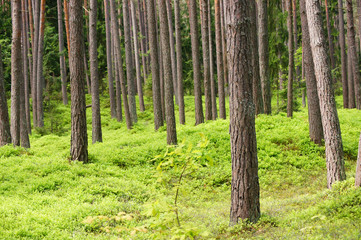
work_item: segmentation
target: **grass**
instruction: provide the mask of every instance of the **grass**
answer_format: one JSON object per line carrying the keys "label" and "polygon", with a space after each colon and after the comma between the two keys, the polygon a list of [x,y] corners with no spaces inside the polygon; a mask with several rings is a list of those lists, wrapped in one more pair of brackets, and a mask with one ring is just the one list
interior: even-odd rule
{"label": "grass", "polygon": [[[0,239],[202,239],[360,239],[361,189],[353,188],[361,116],[357,110],[339,110],[339,114],[346,159],[347,180],[334,186],[333,190],[327,190],[324,148],[310,142],[308,135],[307,110],[302,108],[291,120],[283,113],[271,116],[259,115],[256,120],[262,216],[258,224],[241,223],[229,228],[231,165],[228,120],[211,121],[194,127],[194,103],[191,97],[186,97],[186,126],[177,125],[178,140],[183,143],[178,147],[166,147],[166,127],[154,132],[151,104],[147,101],[147,111],[139,114],[139,121],[131,131],[126,130],[126,125],[110,118],[109,103],[104,96],[102,102],[103,143],[89,144],[90,163],[69,162],[70,136],[70,107],[54,104],[49,107],[50,114],[46,115],[45,128],[34,132],[31,138],[32,149],[28,150],[7,146],[0,148]],[[177,226],[174,203],[175,191],[179,187],[178,206],[179,218],[181,226]],[[192,160],[187,167],[181,185],[177,182],[186,158]],[[88,111],[88,133],[91,140],[91,115]]]}

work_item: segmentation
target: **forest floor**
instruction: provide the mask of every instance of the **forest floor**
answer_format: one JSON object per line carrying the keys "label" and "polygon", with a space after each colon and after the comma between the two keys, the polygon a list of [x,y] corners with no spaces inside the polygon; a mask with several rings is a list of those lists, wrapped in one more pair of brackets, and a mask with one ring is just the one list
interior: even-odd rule
{"label": "forest floor", "polygon": [[[0,239],[243,239],[361,239],[361,189],[353,188],[361,119],[361,113],[356,110],[343,110],[339,104],[339,114],[346,160],[347,180],[334,185],[332,190],[327,189],[324,149],[309,141],[307,109],[302,107],[290,120],[283,112],[272,116],[260,115],[256,120],[262,217],[257,224],[242,223],[229,227],[231,167],[229,132],[229,120],[216,120],[194,127],[194,98],[186,97],[186,126],[177,125],[179,147],[166,147],[166,128],[162,127],[158,132],[154,132],[151,101],[147,100],[147,111],[139,114],[139,122],[129,132],[124,124],[110,118],[109,104],[104,96],[102,104],[103,143],[89,144],[90,163],[84,164],[77,162],[69,163],[70,141],[70,108],[48,102],[45,129],[34,131],[31,137],[31,149],[27,150],[7,146],[0,148]],[[88,132],[91,143],[91,109],[87,109]],[[179,190],[176,207],[174,203],[177,189]],[[184,169],[183,178],[179,184],[179,178]],[[176,211],[179,218],[178,226]]]}

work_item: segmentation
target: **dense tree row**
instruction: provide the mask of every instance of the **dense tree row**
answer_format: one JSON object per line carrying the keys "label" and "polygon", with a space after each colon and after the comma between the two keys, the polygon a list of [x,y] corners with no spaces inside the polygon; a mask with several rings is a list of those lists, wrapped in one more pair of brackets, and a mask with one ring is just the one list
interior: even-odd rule
{"label": "dense tree row", "polygon": [[[86,115],[87,107],[92,107],[92,143],[102,142],[100,94],[108,94],[111,117],[119,121],[125,119],[127,128],[131,129],[138,120],[138,113],[146,110],[145,96],[152,96],[155,131],[165,124],[167,129],[167,144],[177,145],[175,104],[179,106],[179,124],[186,124],[184,96],[187,92],[194,96],[195,125],[219,118],[226,119],[226,95],[229,95],[232,166],[232,189],[231,222],[236,224],[241,218],[256,222],[260,216],[257,149],[255,122],[256,115],[285,111],[290,118],[299,107],[298,97],[302,96],[302,104],[308,106],[310,140],[317,144],[325,144],[328,188],[335,183],[345,179],[344,158],[340,126],[336,108],[335,93],[343,93],[343,107],[361,109],[361,88],[359,63],[361,27],[361,3],[357,0],[357,13],[353,0],[337,1],[301,0],[250,1],[242,0],[173,0],[83,0],[59,0],[55,2],[42,0],[2,0],[0,4],[1,19],[0,26],[0,146],[8,144],[30,148],[29,134],[44,127],[44,114],[46,110],[46,96],[59,94],[64,105],[68,105],[68,94],[71,99],[71,159],[88,162],[88,141]],[[356,177],[356,185],[361,185],[361,156],[359,156]],[[11,114],[9,119],[7,99],[10,90]],[[91,106],[86,105],[86,90],[91,96]],[[277,96],[277,106],[272,106],[272,95]]]}

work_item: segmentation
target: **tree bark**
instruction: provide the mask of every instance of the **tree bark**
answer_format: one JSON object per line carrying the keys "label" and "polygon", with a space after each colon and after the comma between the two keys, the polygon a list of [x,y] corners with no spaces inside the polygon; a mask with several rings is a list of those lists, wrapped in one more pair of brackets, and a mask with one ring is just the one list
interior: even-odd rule
{"label": "tree bark", "polygon": [[302,32],[303,54],[303,59],[306,81],[306,85],[308,105],[308,109],[309,131],[310,139],[317,144],[321,145],[323,137],[323,130],[321,116],[319,101],[317,90],[317,85],[314,66],[312,52],[310,44],[310,37],[308,27],[308,23],[307,19],[306,10],[305,0],[300,0],[300,11]]}
{"label": "tree bark", "polygon": [[213,40],[212,33],[212,16],[211,5],[211,1],[207,0],[208,2],[208,20],[209,44],[209,48],[210,68],[210,76],[211,90],[212,110],[212,120],[216,120],[218,116],[217,115],[217,107],[216,90],[216,86],[214,76],[214,66],[213,47],[213,43],[212,38]]}
{"label": "tree bark", "polygon": [[293,30],[293,26],[292,21],[293,23],[292,16],[292,5],[290,1],[287,1],[287,8],[288,14],[287,18],[288,38],[289,59],[289,70],[288,77],[287,102],[287,117],[293,117],[293,89],[294,69],[294,53],[293,34],[292,36]]}
{"label": "tree bark", "polygon": [[69,5],[70,8],[69,13],[70,47],[72,52],[69,57],[70,74],[71,84],[71,159],[84,162],[88,162],[88,142],[87,129],[86,114],[85,91],[84,80],[85,76],[84,69],[84,63],[83,58],[84,54],[83,19],[82,1],[77,0],[70,0]]}
{"label": "tree bark", "polygon": [[256,222],[260,217],[260,212],[258,170],[257,147],[255,125],[255,108],[252,95],[252,55],[253,51],[250,51],[252,41],[258,41],[251,32],[252,30],[252,20],[257,16],[250,16],[256,12],[248,10],[252,7],[249,1],[245,0],[228,0],[226,4],[227,47],[228,51],[228,57],[230,92],[230,124],[231,146],[232,168],[231,197],[231,203],[230,220],[231,224],[236,224],[241,219],[247,219],[252,222]]}
{"label": "tree bark", "polygon": [[306,0],[306,5],[307,17],[310,35],[310,40],[317,82],[318,94],[320,103],[320,107],[323,129],[325,140],[327,175],[328,188],[331,188],[333,183],[337,181],[341,181],[346,179],[346,176],[344,166],[344,157],[341,133],[332,84],[331,71],[327,58],[326,45],[325,37],[323,33],[321,10],[320,4],[318,0]]}
{"label": "tree bark", "polygon": [[[119,34],[112,34],[115,48],[115,56],[117,65],[116,67],[118,68],[121,87],[123,102],[125,117],[128,130],[132,128],[133,121],[132,120],[130,108],[128,102],[126,87],[125,82],[125,76],[123,68],[123,63],[120,46],[120,38]],[[110,0],[111,25],[112,31],[113,33],[117,33],[119,28],[116,13],[115,0]],[[133,95],[133,100],[135,105],[135,96]],[[128,89],[129,87],[129,81],[128,83]],[[130,92],[132,93],[134,94],[134,92]]]}
{"label": "tree bark", "polygon": [[104,0],[105,23],[106,35],[106,44],[107,64],[107,70],[108,82],[109,94],[110,102],[111,116],[112,118],[116,118],[116,107],[115,96],[114,87],[113,72],[112,53],[111,48],[112,50],[112,39],[111,30],[110,17],[109,0]]}
{"label": "tree bark", "polygon": [[252,83],[253,91],[253,101],[255,105],[255,110],[256,115],[264,113],[264,106],[262,96],[262,90],[260,76],[259,55],[258,41],[257,32],[258,23],[257,22],[256,5],[255,1],[251,1],[250,4],[250,10],[252,11],[251,15],[252,19],[252,23],[251,25],[252,29],[251,34],[253,35],[251,39],[255,39],[255,41],[252,41],[251,44],[252,48],[250,49],[254,52],[252,54],[253,78],[253,85]]}
{"label": "tree bark", "polygon": [[215,25],[216,41],[217,69],[218,90],[219,106],[219,112],[220,118],[225,119],[226,119],[225,101],[224,80],[224,75],[223,56],[227,53],[223,52],[222,39],[222,28],[221,21],[220,4],[220,0],[215,0]]}
{"label": "tree bark", "polygon": [[347,57],[347,64],[348,76],[347,74],[348,80],[348,94],[349,92],[348,101],[348,108],[352,109],[355,108],[356,108],[355,99],[355,89],[353,77],[353,69],[352,65],[351,54],[348,54]]}
{"label": "tree bark", "polygon": [[228,82],[229,84],[228,77],[228,73],[227,58],[227,54],[226,37],[226,33],[224,11],[225,13],[224,6],[224,2],[223,0],[219,0],[220,2],[220,9],[221,27],[221,33],[222,37],[221,42],[222,40],[223,55],[224,79],[225,90],[227,91],[227,94],[229,94],[228,89],[229,89]]}
{"label": "tree bark", "polygon": [[102,142],[102,137],[101,118],[100,110],[99,87],[98,63],[97,40],[97,29],[96,25],[97,23],[97,0],[90,0],[89,17],[89,47],[90,69],[91,82],[92,100],[92,140],[93,144],[97,142]]}
{"label": "tree bark", "polygon": [[[33,67],[33,74],[31,88],[32,99],[33,113],[33,126],[36,127],[38,126],[37,115],[37,82],[38,78],[37,76],[38,70],[37,72],[38,64],[38,50],[39,34],[39,30],[40,4],[40,0],[34,0],[34,12],[33,16],[34,22],[34,31],[32,39],[32,43],[33,49],[32,47]],[[64,6],[64,12],[65,10],[65,4]]]}
{"label": "tree bark", "polygon": [[[123,15],[124,33],[125,47],[126,57],[126,61],[127,81],[128,85],[129,105],[132,122],[136,123],[137,121],[136,105],[135,94],[135,85],[134,87],[135,82],[134,78],[135,74],[135,70],[134,68],[132,55],[131,38],[130,24],[129,11],[128,0],[123,0]],[[115,0],[110,0],[113,1]]]}
{"label": "tree bark", "polygon": [[184,97],[183,76],[183,72],[182,51],[181,30],[181,18],[180,5],[179,0],[174,0],[175,21],[176,43],[176,47],[177,69],[177,80],[178,84],[179,114],[179,118],[180,124],[185,124],[185,112]]}
{"label": "tree bark", "polygon": [[142,66],[143,72],[143,85],[146,82],[148,73],[147,71],[146,54],[147,54],[146,45],[147,40],[145,28],[145,24],[144,11],[145,11],[142,6],[143,4],[141,0],[138,0],[138,6],[139,18],[139,22],[141,37],[140,41],[141,51]]}
{"label": "tree bark", "polygon": [[46,0],[41,0],[40,23],[39,31],[37,61],[37,68],[36,91],[37,95],[36,99],[37,109],[36,107],[37,121],[37,127],[41,127],[40,128],[44,127],[44,119],[43,98],[44,81],[43,70],[43,63],[44,45],[44,41],[45,19],[45,6]]}
{"label": "tree bark", "polygon": [[191,37],[192,51],[193,73],[194,84],[195,106],[195,115],[196,125],[200,124],[204,122],[203,108],[202,103],[201,82],[200,59],[200,55],[198,31],[197,10],[197,5],[196,0],[189,0],[189,12]]}
{"label": "tree bark", "polygon": [[59,44],[60,65],[61,80],[62,88],[61,86],[62,92],[63,104],[66,105],[68,104],[67,91],[67,77],[65,61],[64,48],[64,39],[62,17],[62,7],[61,0],[57,0],[58,21]]}
{"label": "tree bark", "polygon": [[12,34],[11,57],[11,130],[12,142],[14,146],[20,146],[20,84],[23,79],[22,59],[21,44],[21,0],[12,0]]}
{"label": "tree bark", "polygon": [[345,43],[345,38],[344,21],[343,6],[343,2],[342,0],[338,0],[338,17],[339,23],[338,27],[339,33],[339,40],[341,55],[341,69],[342,79],[343,99],[343,104],[344,108],[349,108],[348,101],[349,103],[348,94],[349,96],[348,90],[347,69],[347,59]]}
{"label": "tree bark", "polygon": [[259,50],[259,54],[260,76],[262,89],[262,93],[264,105],[264,113],[270,115],[272,111],[271,106],[271,85],[269,73],[269,58],[268,27],[267,0],[258,0],[258,17],[259,23],[258,28]]}
{"label": "tree bark", "polygon": [[137,87],[139,102],[140,111],[143,112],[145,111],[142,86],[141,71],[139,59],[139,53],[138,38],[138,34],[136,14],[136,9],[134,5],[134,0],[131,0],[131,14],[133,25],[133,36],[134,42],[133,40],[134,46],[134,50],[135,54],[134,55],[135,59],[136,75],[137,83]]}
{"label": "tree bark", "polygon": [[361,109],[361,93],[360,80],[359,61],[356,48],[355,30],[354,23],[352,0],[346,0],[347,14],[347,25],[348,29],[347,33],[348,49],[348,53],[350,56],[352,67],[352,72],[354,85],[355,97],[356,105],[357,109]]}
{"label": "tree bark", "polygon": [[334,53],[335,52],[334,47],[332,32],[331,24],[330,19],[330,15],[329,11],[328,0],[325,0],[326,19],[327,26],[328,38],[328,42],[329,50],[331,65],[332,69],[335,69],[336,65]]}
{"label": "tree bark", "polygon": [[172,72],[173,86],[174,93],[177,106],[179,104],[178,95],[177,73],[176,61],[175,44],[174,36],[173,23],[172,11],[172,7],[170,1],[172,0],[166,0],[167,13],[168,17],[169,36],[170,40],[171,61]]}
{"label": "tree bark", "polygon": [[171,54],[169,34],[169,30],[167,22],[166,0],[158,0],[159,7],[160,21],[160,32],[162,41],[162,55],[164,59],[163,64],[164,73],[165,95],[166,125],[167,123],[167,145],[177,145],[177,138],[175,118],[174,111],[173,88],[172,84],[173,84],[171,67],[169,64],[171,61]]}
{"label": "tree bark", "polygon": [[4,81],[3,66],[2,57],[2,53],[1,44],[0,47],[0,147],[11,143],[11,135],[10,130],[9,117],[7,101],[5,92]]}
{"label": "tree bark", "polygon": [[212,108],[211,89],[210,74],[209,41],[209,34],[208,29],[209,31],[208,24],[209,24],[208,19],[208,0],[202,0],[200,1],[201,7],[200,5],[201,19],[201,29],[202,41],[203,63],[203,70],[204,84],[205,106],[205,110],[206,114],[205,116],[206,120],[212,120]]}

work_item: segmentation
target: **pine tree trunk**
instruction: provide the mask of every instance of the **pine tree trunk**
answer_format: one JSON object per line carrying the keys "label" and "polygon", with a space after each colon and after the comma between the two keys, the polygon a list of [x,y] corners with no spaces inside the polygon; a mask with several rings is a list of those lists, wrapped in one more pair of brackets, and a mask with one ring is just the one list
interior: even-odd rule
{"label": "pine tree trunk", "polygon": [[260,76],[259,55],[258,41],[257,32],[258,23],[257,22],[257,14],[256,5],[255,1],[251,1],[250,4],[250,11],[252,11],[251,15],[253,18],[251,19],[252,23],[251,25],[252,29],[251,34],[253,35],[251,39],[255,39],[255,41],[252,41],[251,44],[252,48],[250,49],[254,52],[252,54],[253,78],[253,85],[252,83],[253,91],[253,101],[255,105],[256,115],[264,113],[264,106],[262,96],[262,90]]}
{"label": "pine tree trunk", "polygon": [[349,103],[348,94],[349,96],[348,90],[347,69],[347,59],[345,43],[345,38],[344,21],[343,6],[343,2],[342,0],[338,0],[338,16],[339,23],[338,27],[339,33],[339,40],[341,55],[341,69],[342,79],[343,99],[343,104],[344,108],[349,108],[348,101]]}
{"label": "pine tree trunk", "polygon": [[355,97],[356,105],[357,109],[361,109],[361,93],[360,80],[359,61],[357,52],[356,47],[355,31],[354,22],[352,0],[346,0],[347,14],[347,23],[348,29],[347,33],[348,47],[348,53],[350,56],[352,67],[353,80],[354,84]]}
{"label": "pine tree trunk", "polygon": [[344,157],[340,127],[332,85],[331,70],[328,62],[328,58],[326,50],[326,46],[325,37],[323,33],[322,24],[321,8],[318,0],[306,0],[306,5],[307,17],[310,35],[310,40],[317,82],[318,94],[320,103],[320,107],[325,143],[326,154],[327,176],[328,187],[331,188],[333,183],[337,181],[341,181],[346,179],[346,176],[344,166]]}
{"label": "pine tree trunk", "polygon": [[86,114],[85,91],[84,81],[85,75],[85,70],[83,58],[84,54],[83,19],[83,15],[82,2],[78,0],[70,0],[69,5],[69,28],[71,53],[69,58],[71,91],[71,159],[84,162],[88,162],[88,142],[87,129]]}
{"label": "pine tree trunk", "polygon": [[288,15],[287,20],[288,36],[288,40],[289,60],[289,68],[288,79],[287,100],[287,117],[293,117],[293,89],[294,69],[294,53],[293,34],[292,5],[290,1],[287,1],[287,7]]}
{"label": "pine tree trunk", "polygon": [[[135,94],[135,85],[134,87],[135,81],[135,71],[133,63],[131,41],[130,20],[129,15],[129,11],[128,0],[123,0],[123,13],[124,35],[125,45],[126,59],[126,63],[127,79],[128,87],[129,105],[132,122],[136,123],[137,121],[136,105]],[[115,0],[110,0],[113,1]]]}
{"label": "pine tree trunk", "polygon": [[200,1],[201,7],[200,5],[201,19],[201,27],[202,41],[203,63],[204,88],[205,102],[205,113],[206,111],[205,119],[208,120],[212,120],[212,105],[211,92],[210,71],[209,46],[208,17],[208,0],[202,0]]}
{"label": "pine tree trunk", "polygon": [[171,66],[168,64],[171,63],[171,54],[169,34],[169,30],[167,22],[166,0],[158,0],[159,7],[160,21],[160,33],[162,41],[162,55],[164,59],[163,63],[164,73],[165,95],[166,125],[167,123],[167,145],[177,145],[177,138],[175,118],[174,111],[173,88],[172,72]]}
{"label": "pine tree trunk", "polygon": [[14,146],[20,146],[20,84],[23,79],[22,59],[21,44],[21,0],[12,0],[12,34],[11,57],[11,130],[12,142]]}
{"label": "pine tree trunk", "polygon": [[176,61],[175,44],[174,35],[173,24],[172,9],[170,1],[172,0],[166,0],[167,13],[168,17],[168,21],[169,35],[170,41],[171,61],[172,73],[173,85],[173,89],[175,97],[176,102],[177,106],[179,104],[178,99],[178,93],[177,74]]}
{"label": "pine tree trunk", "polygon": [[59,45],[60,65],[61,80],[62,88],[62,92],[63,104],[66,105],[68,104],[67,91],[67,77],[65,60],[64,49],[64,39],[62,17],[62,7],[61,0],[57,0],[58,20],[58,25],[59,41]]}
{"label": "pine tree trunk", "polygon": [[0,47],[0,147],[11,143],[11,136],[10,129],[9,116],[7,102],[5,91],[4,82],[3,66],[2,57],[2,53],[1,44]]}
{"label": "pine tree trunk", "polygon": [[179,113],[179,118],[180,124],[185,124],[185,113],[184,96],[183,75],[182,49],[181,30],[181,18],[180,5],[179,0],[174,0],[175,20],[176,43],[176,47],[177,67],[177,81],[178,85]]}
{"label": "pine tree trunk", "polygon": [[264,105],[264,113],[270,115],[272,111],[271,106],[271,86],[269,72],[269,60],[268,25],[267,2],[267,0],[258,0],[258,15],[259,25],[258,23],[259,54],[260,76],[262,89],[262,93]]}
{"label": "pine tree trunk", "polygon": [[189,7],[189,11],[191,38],[192,50],[193,74],[194,84],[195,106],[195,115],[196,125],[200,124],[204,122],[203,108],[202,104],[201,81],[200,58],[200,53],[198,32],[197,9],[197,5],[196,0],[190,0]]}
{"label": "pine tree trunk", "polygon": [[138,95],[139,99],[139,103],[140,111],[143,112],[145,111],[142,86],[141,71],[139,59],[139,54],[138,37],[138,33],[136,17],[136,9],[134,5],[134,0],[131,0],[131,14],[133,25],[134,52],[136,72],[137,86]]}
{"label": "pine tree trunk", "polygon": [[348,104],[348,108],[352,109],[355,108],[356,108],[355,99],[355,92],[353,76],[353,70],[352,63],[351,54],[348,54],[347,57],[347,69],[348,75],[347,73],[348,81],[348,94],[349,92],[348,100],[349,100]]}
{"label": "pine tree trunk", "polygon": [[[39,32],[39,28],[40,6],[40,0],[34,0],[34,15],[33,13],[34,19],[33,17],[34,23],[34,31],[32,39],[32,44],[33,70],[33,74],[31,86],[32,101],[33,111],[33,126],[36,127],[38,126],[37,109],[37,79],[38,81],[37,73],[38,73],[37,69],[38,65],[38,52]],[[65,12],[65,7],[64,10]]]}
{"label": "pine tree trunk", "polygon": [[90,69],[91,82],[92,100],[92,140],[93,144],[97,142],[102,142],[102,135],[101,120],[100,110],[99,87],[98,63],[97,40],[97,26],[96,28],[97,20],[97,0],[90,0],[89,17],[89,47]]}
{"label": "pine tree trunk", "polygon": [[222,38],[222,28],[221,21],[220,4],[220,0],[215,0],[215,23],[216,45],[216,50],[217,60],[216,58],[217,66],[217,72],[218,88],[219,108],[219,112],[220,118],[225,119],[226,119],[225,101],[224,80],[224,76],[223,55],[227,53],[223,53]]}
{"label": "pine tree trunk", "polygon": [[306,85],[308,105],[308,109],[309,131],[310,139],[317,144],[321,145],[323,137],[323,132],[319,100],[317,90],[317,85],[314,66],[312,52],[310,44],[310,37],[308,27],[308,23],[307,19],[306,10],[305,0],[300,0],[300,11],[302,32],[303,54],[303,59],[306,81]]}
{"label": "pine tree trunk", "polygon": [[[123,68],[123,63],[120,46],[120,38],[119,34],[112,34],[113,39],[115,48],[115,58],[117,59],[116,64],[117,62],[116,68],[118,68],[121,87],[123,102],[125,117],[128,130],[129,129],[131,129],[133,123],[131,115],[131,111],[128,102],[126,87],[125,82],[125,76]],[[116,11],[115,0],[110,0],[110,4],[111,22],[112,33],[118,33],[119,29],[116,13]],[[133,100],[135,104],[135,96],[133,94]],[[129,81],[128,83],[128,89],[129,87]],[[126,24],[125,21],[124,24]]]}
{"label": "pine tree trunk", "polygon": [[46,0],[41,0],[40,22],[39,33],[38,44],[37,65],[36,93],[37,93],[36,101],[37,105],[36,111],[37,117],[37,127],[41,127],[40,128],[44,127],[44,123],[43,94],[44,85],[43,66],[44,43],[45,18],[45,8]]}
{"label": "pine tree trunk", "polygon": [[141,51],[142,66],[143,72],[143,83],[144,85],[147,79],[147,72],[146,53],[147,53],[146,48],[146,37],[145,26],[144,11],[142,7],[142,3],[141,0],[138,0],[138,6],[139,18],[139,22],[141,37],[140,41]]}
{"label": "pine tree trunk", "polygon": [[209,44],[209,48],[210,68],[210,76],[211,90],[212,110],[212,120],[216,120],[218,116],[217,115],[217,107],[216,90],[216,86],[214,76],[214,66],[213,47],[213,43],[212,38],[213,40],[212,33],[212,18],[211,5],[211,1],[207,0],[208,2],[208,20]]}
{"label": "pine tree trunk", "polygon": [[330,18],[329,8],[328,4],[328,0],[325,0],[326,19],[327,26],[328,38],[328,42],[329,50],[331,65],[332,69],[335,69],[336,65],[334,53],[335,52],[334,47],[332,32]]}
{"label": "pine tree trunk", "polygon": [[153,106],[154,118],[155,130],[158,130],[160,126],[163,126],[163,122],[162,105],[161,100],[160,77],[160,68],[158,59],[159,59],[157,35],[156,25],[157,23],[156,13],[155,15],[156,10],[154,5],[152,0],[152,2],[148,2],[147,8],[148,14],[148,19],[149,40],[149,44],[151,60],[152,86],[153,100]]}
{"label": "pine tree trunk", "polygon": [[252,7],[250,2],[246,0],[229,0],[226,4],[227,45],[228,53],[230,93],[230,124],[231,146],[232,168],[231,197],[231,202],[230,221],[232,225],[238,223],[240,219],[247,219],[252,222],[256,222],[260,217],[260,206],[259,197],[260,191],[258,177],[258,168],[257,149],[255,125],[255,108],[252,95],[252,83],[253,79],[252,74],[252,55],[254,52],[250,50],[253,41],[257,41],[254,34],[251,35],[253,20],[256,16],[250,16],[256,12],[248,10]]}
{"label": "pine tree trunk", "polygon": [[226,36],[226,32],[224,12],[225,12],[224,7],[224,0],[219,0],[220,2],[220,9],[221,27],[221,33],[222,37],[221,42],[222,40],[223,55],[224,79],[225,91],[228,93],[225,93],[229,95],[228,89],[229,89],[228,83],[229,85],[228,76],[227,55]]}
{"label": "pine tree trunk", "polygon": [[112,118],[116,118],[117,114],[116,113],[116,109],[115,94],[114,89],[113,72],[112,53],[111,48],[112,50],[112,39],[111,30],[110,17],[109,0],[104,0],[105,23],[106,35],[106,45],[107,65],[107,70],[108,82],[109,94],[110,102],[111,116]]}
{"label": "pine tree trunk", "polygon": [[[118,122],[123,121],[122,113],[122,109],[121,90],[121,86],[119,74],[119,69],[115,69],[115,73],[116,91],[116,108],[117,120]],[[117,60],[118,59],[114,58],[114,65],[117,66]],[[116,56],[115,51],[112,51],[115,53],[112,55]],[[115,49],[115,46],[113,46],[113,49]]]}

